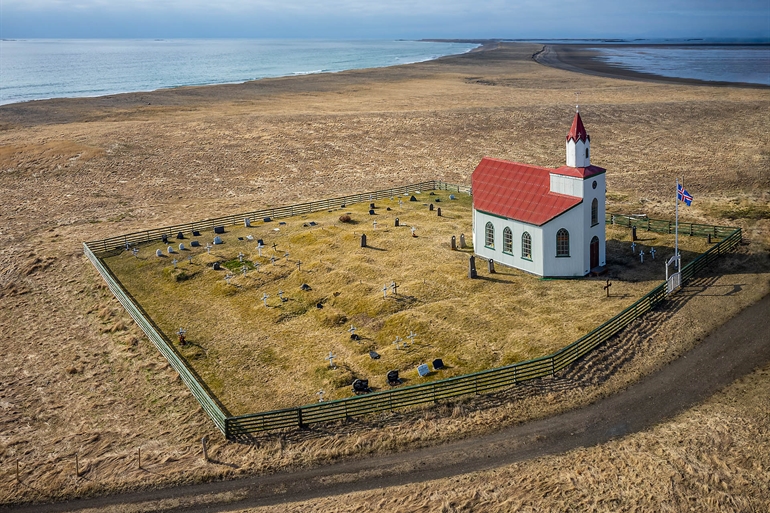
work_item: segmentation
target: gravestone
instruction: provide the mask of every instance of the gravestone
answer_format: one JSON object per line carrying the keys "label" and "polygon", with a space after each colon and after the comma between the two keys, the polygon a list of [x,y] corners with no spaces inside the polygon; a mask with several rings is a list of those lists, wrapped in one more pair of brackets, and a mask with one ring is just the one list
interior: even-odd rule
{"label": "gravestone", "polygon": [[417,371],[420,377],[424,377],[428,375],[430,371],[428,365],[426,364],[421,364],[417,367]]}
{"label": "gravestone", "polygon": [[251,235],[247,235],[246,238],[246,240],[251,241],[255,240],[253,239],[255,238]]}
{"label": "gravestone", "polygon": [[433,363],[433,366],[434,370],[439,370],[444,368],[444,364],[442,360],[443,359],[434,359],[432,363]]}
{"label": "gravestone", "polygon": [[161,257],[162,255],[162,251],[159,249],[156,250],[156,255],[157,257]]}
{"label": "gravestone", "polygon": [[368,380],[357,379],[353,382],[352,386],[354,393],[359,394],[372,392],[368,385]]}
{"label": "gravestone", "polygon": [[466,246],[467,248],[465,239],[464,234],[461,234],[460,237],[460,248],[465,250]]}
{"label": "gravestone", "polygon": [[184,239],[183,231],[182,233],[181,231],[179,232],[178,233],[176,237],[178,239]]}
{"label": "gravestone", "polygon": [[316,226],[317,224],[316,222],[312,221],[310,221],[309,224],[309,226]]}
{"label": "gravestone", "polygon": [[215,270],[220,270],[221,268],[221,264],[219,262],[215,262],[212,267],[214,271]]}
{"label": "gravestone", "polygon": [[399,227],[399,218],[395,218],[395,222],[394,225],[395,227]]}
{"label": "gravestone", "polygon": [[457,198],[453,195],[450,195],[449,198],[450,200],[454,200]]}
{"label": "gravestone", "polygon": [[167,248],[167,252],[170,254],[173,254],[174,252],[174,250],[172,246],[168,246]]}
{"label": "gravestone", "polygon": [[191,242],[191,247],[200,247],[200,245],[199,241],[195,240]]}
{"label": "gravestone", "polygon": [[162,242],[165,244],[169,243],[168,242],[168,235],[164,234],[163,236],[162,234]]}
{"label": "gravestone", "polygon": [[429,211],[433,211],[434,209],[434,204],[432,203],[430,204],[429,205]]}
{"label": "gravestone", "polygon": [[637,241],[638,239],[637,240],[636,226],[633,226],[632,229],[632,241]]}
{"label": "gravestone", "polygon": [[441,199],[439,198],[437,198],[434,200],[437,204],[437,202],[441,202]]}
{"label": "gravestone", "polygon": [[375,211],[372,209],[369,210],[369,215],[375,215]]}
{"label": "gravestone", "polygon": [[399,377],[399,371],[397,370],[391,370],[386,375],[389,385],[394,386],[401,384],[401,381]]}
{"label": "gravestone", "polygon": [[370,203],[370,207],[368,208],[373,209],[375,209],[376,208],[374,203]]}
{"label": "gravestone", "polygon": [[271,220],[271,218],[270,217],[267,217],[263,218],[263,221],[266,222],[270,222]]}
{"label": "gravestone", "polygon": [[370,358],[376,360],[380,358],[380,356],[377,352],[372,350],[373,351],[369,351],[369,354]]}
{"label": "gravestone", "polygon": [[300,289],[304,291],[309,291],[313,289],[308,285],[309,284],[304,283],[300,286]]}
{"label": "gravestone", "polygon": [[488,262],[488,270],[490,274],[494,274],[495,272],[494,261],[493,259],[489,259]]}
{"label": "gravestone", "polygon": [[257,241],[259,246],[264,246],[264,244],[263,239],[258,239]]}
{"label": "gravestone", "polygon": [[178,248],[180,251],[184,251],[185,249],[184,243],[180,243],[178,247]]}
{"label": "gravestone", "polygon": [[361,236],[361,243],[360,247],[364,248],[367,247],[367,241],[366,236],[367,235],[363,234]]}
{"label": "gravestone", "polygon": [[192,232],[193,236],[200,236],[200,232],[196,230],[195,230]]}
{"label": "gravestone", "polygon": [[437,215],[438,217],[442,217],[441,209],[440,206],[437,210]]}
{"label": "gravestone", "polygon": [[451,238],[451,248],[452,250],[456,250],[457,249],[456,244],[456,237],[453,235]]}
{"label": "gravestone", "polygon": [[411,202],[415,202],[418,200],[414,197],[416,196],[411,196],[409,201]]}
{"label": "gravestone", "polygon": [[476,279],[477,277],[477,271],[475,265],[475,256],[470,256],[469,261],[469,268],[468,277],[471,279]]}
{"label": "gravestone", "polygon": [[217,234],[221,234],[225,233],[225,231],[224,226],[218,226],[214,227],[214,232]]}
{"label": "gravestone", "polygon": [[220,236],[216,236],[213,241],[213,244],[218,245],[223,244],[223,241]]}
{"label": "gravestone", "polygon": [[248,228],[249,227],[251,227],[251,223],[249,218],[245,218],[244,221],[244,226]]}

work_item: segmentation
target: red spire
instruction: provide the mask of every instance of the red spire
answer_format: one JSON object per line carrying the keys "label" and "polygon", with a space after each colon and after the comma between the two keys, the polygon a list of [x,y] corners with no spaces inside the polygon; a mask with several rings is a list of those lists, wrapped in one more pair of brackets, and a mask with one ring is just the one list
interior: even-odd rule
{"label": "red spire", "polygon": [[581,118],[578,111],[575,115],[569,132],[567,135],[567,141],[572,140],[576,142],[579,140],[583,142],[590,139],[584,126]]}

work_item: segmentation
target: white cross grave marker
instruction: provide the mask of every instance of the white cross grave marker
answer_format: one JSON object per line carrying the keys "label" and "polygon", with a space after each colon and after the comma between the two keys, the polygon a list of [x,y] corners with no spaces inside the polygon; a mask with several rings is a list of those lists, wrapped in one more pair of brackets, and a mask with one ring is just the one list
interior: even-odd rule
{"label": "white cross grave marker", "polygon": [[192,262],[193,257],[192,255],[188,255],[187,260],[188,258],[188,263],[191,264]]}
{"label": "white cross grave marker", "polygon": [[373,221],[373,228],[376,229],[377,227],[377,221],[375,221],[377,220]]}
{"label": "white cross grave marker", "polygon": [[245,276],[247,273],[248,269],[249,268],[245,265],[241,267],[242,274]]}
{"label": "white cross grave marker", "polygon": [[335,369],[336,367],[334,366],[333,361],[336,357],[331,351],[330,351],[328,356],[324,359],[326,360],[329,360],[329,365],[331,369]]}
{"label": "white cross grave marker", "polygon": [[257,272],[259,272],[259,268],[261,264],[257,262],[253,263],[254,267]]}
{"label": "white cross grave marker", "polygon": [[281,302],[285,302],[288,301],[287,299],[283,298],[284,291],[280,290],[278,292],[279,299],[280,297]]}
{"label": "white cross grave marker", "polygon": [[411,231],[413,238],[415,235],[416,229],[415,227],[411,227]]}
{"label": "white cross grave marker", "polygon": [[272,265],[274,265],[275,261],[276,261],[276,257],[274,256],[272,256],[270,260]]}
{"label": "white cross grave marker", "polygon": [[138,257],[137,256],[139,252],[138,247],[137,249],[136,247],[132,249],[132,253],[134,257]]}
{"label": "white cross grave marker", "polygon": [[351,326],[347,331],[351,333],[351,337],[355,335],[355,331],[358,329],[353,325],[351,325]]}
{"label": "white cross grave marker", "polygon": [[397,294],[397,290],[399,286],[397,285],[395,281],[393,281],[390,286],[393,293],[393,294]]}
{"label": "white cross grave marker", "polygon": [[263,295],[262,299],[265,307],[267,307],[267,300],[269,297],[269,295],[265,293],[263,293]]}
{"label": "white cross grave marker", "polygon": [[387,298],[387,294],[388,288],[387,283],[383,288],[383,297],[386,298]]}
{"label": "white cross grave marker", "polygon": [[635,253],[636,243],[634,242],[633,241],[631,245],[632,253],[634,253],[635,255],[636,251]]}
{"label": "white cross grave marker", "polygon": [[640,249],[639,255],[640,257],[640,262],[643,263],[644,261],[644,250]]}
{"label": "white cross grave marker", "polygon": [[238,256],[240,264],[241,262],[242,264],[244,255],[242,252],[239,252]]}
{"label": "white cross grave marker", "polygon": [[287,260],[289,257],[289,253],[287,250],[284,254],[284,256]]}
{"label": "white cross grave marker", "polygon": [[302,270],[301,269],[301,261],[298,260],[296,263],[298,271]]}
{"label": "white cross grave marker", "polygon": [[411,345],[415,344],[414,343],[414,338],[416,338],[417,334],[414,332],[410,330],[410,334],[406,337],[409,338],[411,341]]}
{"label": "white cross grave marker", "polygon": [[213,246],[209,243],[208,242],[205,248],[210,255],[210,251],[212,247]]}
{"label": "white cross grave marker", "polygon": [[397,336],[394,342],[393,343],[396,347],[396,349],[400,349],[400,344],[402,341],[401,337]]}
{"label": "white cross grave marker", "polygon": [[653,260],[655,259],[655,255],[656,251],[655,248],[651,248],[650,250],[650,254]]}
{"label": "white cross grave marker", "polygon": [[259,257],[262,257],[262,251],[263,245],[261,244],[259,245],[258,245],[256,249],[257,249]]}
{"label": "white cross grave marker", "polygon": [[178,261],[176,258],[172,260],[172,265],[173,263],[175,269],[177,266]]}
{"label": "white cross grave marker", "polygon": [[224,278],[229,286],[230,283],[230,281],[233,277],[233,276],[231,273],[227,273]]}
{"label": "white cross grave marker", "polygon": [[323,396],[325,392],[323,390],[319,390],[316,395],[318,395],[319,399],[318,402],[322,402],[324,401]]}

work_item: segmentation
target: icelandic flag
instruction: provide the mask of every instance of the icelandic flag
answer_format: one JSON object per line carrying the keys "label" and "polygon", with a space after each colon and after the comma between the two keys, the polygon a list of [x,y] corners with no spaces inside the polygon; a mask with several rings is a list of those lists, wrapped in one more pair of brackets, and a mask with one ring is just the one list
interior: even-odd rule
{"label": "icelandic flag", "polygon": [[693,198],[684,188],[682,184],[677,184],[678,191],[677,192],[677,196],[679,201],[683,201],[687,206],[690,206]]}

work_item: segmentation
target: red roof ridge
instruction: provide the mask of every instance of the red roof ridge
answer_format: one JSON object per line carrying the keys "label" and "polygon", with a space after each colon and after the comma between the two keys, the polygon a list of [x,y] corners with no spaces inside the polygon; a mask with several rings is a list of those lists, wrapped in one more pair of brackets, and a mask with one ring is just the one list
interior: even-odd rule
{"label": "red roof ridge", "polygon": [[567,135],[567,141],[572,140],[576,142],[579,140],[584,142],[588,139],[590,142],[590,137],[587,132],[584,126],[581,118],[579,112],[576,112],[570,130]]}

